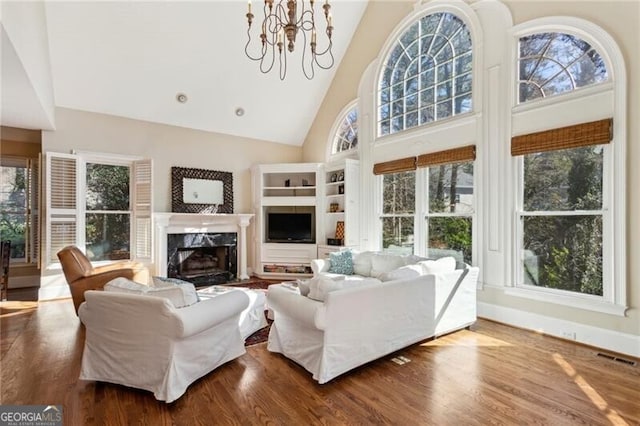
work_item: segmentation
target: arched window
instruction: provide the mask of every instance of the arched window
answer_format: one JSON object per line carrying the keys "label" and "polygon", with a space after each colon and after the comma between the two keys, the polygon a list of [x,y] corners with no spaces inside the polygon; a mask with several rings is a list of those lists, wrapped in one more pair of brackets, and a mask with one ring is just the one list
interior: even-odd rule
{"label": "arched window", "polygon": [[572,91],[579,88],[607,81],[608,75],[606,67],[601,56],[590,44],[579,38],[570,34],[550,32],[533,34],[519,38],[519,103]]}
{"label": "arched window", "polygon": [[472,43],[469,31],[463,21],[451,13],[441,12],[424,16],[409,27],[399,38],[385,60],[378,87],[378,137],[398,132],[472,110]]}
{"label": "arched window", "polygon": [[339,125],[336,131],[331,151],[332,155],[356,149],[358,142],[358,118],[357,105],[354,103],[343,116]]}
{"label": "arched window", "polygon": [[[553,101],[531,104],[524,108],[516,107],[512,122],[515,130],[511,143],[511,154],[517,158],[518,194],[516,210],[517,236],[516,279],[515,286],[550,301],[614,313],[624,312],[625,288],[620,283],[620,247],[624,247],[624,234],[617,232],[615,223],[622,205],[618,192],[624,192],[624,161],[621,157],[625,142],[623,130],[625,119],[619,87],[624,87],[623,74],[618,71],[615,85],[601,85],[593,90],[576,93],[579,89],[612,81],[614,73],[610,66],[615,67],[621,63],[614,44],[604,32],[591,24],[575,21],[591,31],[571,30],[576,33],[594,34],[592,43],[568,32],[525,32],[517,38],[517,102],[521,104],[541,98],[553,97]],[[522,128],[527,128],[527,132],[518,132]]]}

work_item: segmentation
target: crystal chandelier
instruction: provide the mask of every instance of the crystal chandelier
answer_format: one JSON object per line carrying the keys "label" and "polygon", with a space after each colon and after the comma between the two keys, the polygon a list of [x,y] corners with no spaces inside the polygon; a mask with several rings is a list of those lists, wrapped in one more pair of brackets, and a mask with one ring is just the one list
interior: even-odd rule
{"label": "crystal chandelier", "polygon": [[253,45],[255,54],[250,53],[251,43],[251,30],[254,16],[252,12],[251,0],[248,0],[248,11],[246,15],[248,23],[247,35],[248,40],[245,46],[245,53],[250,59],[260,62],[260,72],[265,73],[271,72],[277,60],[279,67],[279,74],[281,81],[285,78],[287,71],[287,57],[300,43],[296,44],[296,39],[302,43],[302,69],[305,76],[309,80],[314,77],[316,66],[322,69],[330,69],[334,63],[334,57],[332,51],[332,23],[331,6],[327,0],[322,7],[326,24],[327,47],[322,50],[318,49],[317,40],[314,0],[264,0],[263,15],[261,23],[260,42]]}

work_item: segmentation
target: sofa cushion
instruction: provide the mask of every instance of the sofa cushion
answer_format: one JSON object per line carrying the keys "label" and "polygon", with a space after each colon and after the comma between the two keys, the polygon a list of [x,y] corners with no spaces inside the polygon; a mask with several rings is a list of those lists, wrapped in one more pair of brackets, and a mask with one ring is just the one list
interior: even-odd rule
{"label": "sofa cushion", "polygon": [[371,276],[372,258],[375,253],[370,251],[366,251],[362,252],[352,251],[353,264],[354,274],[369,277],[367,276]]}
{"label": "sofa cushion", "polygon": [[348,288],[354,288],[375,283],[380,283],[380,280],[368,277],[352,276],[345,278],[344,276],[336,278],[331,278],[320,275],[309,280],[310,291],[308,297],[311,299],[323,302],[325,301],[328,294],[332,292]]}
{"label": "sofa cushion", "polygon": [[344,251],[332,252],[329,255],[330,263],[330,267],[329,272],[342,274],[349,275],[354,274],[353,265],[352,254],[350,250],[342,250]]}
{"label": "sofa cushion", "polygon": [[137,283],[122,277],[120,277],[108,282],[104,287],[104,291],[118,292],[143,295],[157,297],[162,297],[171,301],[175,308],[179,308],[192,305],[198,301],[198,297],[194,286],[190,282],[189,285],[174,285],[163,287],[155,287]]}
{"label": "sofa cushion", "polygon": [[456,261],[454,257],[448,256],[447,257],[443,257],[436,260],[430,260],[422,261],[418,263],[422,268],[424,275],[445,273],[454,271],[456,268]]}
{"label": "sofa cushion", "polygon": [[405,265],[405,260],[402,256],[389,254],[376,253],[372,256],[371,261],[371,271],[370,276],[375,278],[379,278],[383,274],[399,268]]}
{"label": "sofa cushion", "polygon": [[379,278],[382,282],[404,279],[408,279],[417,277],[424,274],[423,266],[415,264],[417,265],[406,265],[388,272],[382,273]]}

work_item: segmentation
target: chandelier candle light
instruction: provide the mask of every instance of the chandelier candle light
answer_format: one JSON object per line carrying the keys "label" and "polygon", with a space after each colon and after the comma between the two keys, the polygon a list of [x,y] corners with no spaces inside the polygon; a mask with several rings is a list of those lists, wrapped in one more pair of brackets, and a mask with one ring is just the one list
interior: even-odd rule
{"label": "chandelier candle light", "polygon": [[[328,0],[322,6],[326,23],[326,33],[328,44],[325,50],[317,50],[317,39],[314,0],[264,0],[263,16],[260,28],[260,44],[254,44],[260,47],[260,52],[256,54],[250,54],[252,22],[253,24],[252,2],[249,0],[247,15],[248,27],[247,32],[248,40],[245,46],[245,53],[250,59],[260,62],[260,71],[265,74],[272,70],[276,62],[276,57],[279,64],[279,74],[281,81],[285,78],[287,71],[287,55],[293,52],[296,46],[296,37],[301,33],[302,41],[302,69],[305,77],[310,80],[315,76],[315,66],[324,69],[330,69],[334,63],[334,57],[332,51],[332,36],[333,28],[332,23],[331,6]],[[322,63],[318,60],[326,55],[328,59],[322,59]],[[288,48],[284,49],[285,36]]]}

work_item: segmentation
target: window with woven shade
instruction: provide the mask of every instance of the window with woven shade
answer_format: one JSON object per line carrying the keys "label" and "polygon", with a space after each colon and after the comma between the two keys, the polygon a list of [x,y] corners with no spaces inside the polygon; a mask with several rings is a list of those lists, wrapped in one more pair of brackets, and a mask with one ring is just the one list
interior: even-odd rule
{"label": "window with woven shade", "polygon": [[426,169],[424,174],[427,202],[427,209],[425,214],[426,252],[429,257],[440,257],[444,255],[454,255],[458,260],[471,264],[473,249],[473,221],[475,215],[474,176],[475,146],[471,145],[432,153],[424,154],[417,157],[417,167]]}
{"label": "window with woven shade", "polygon": [[603,174],[605,152],[612,136],[612,119],[605,119],[513,137],[511,149],[513,155],[521,155],[522,175],[519,220],[521,235],[520,243],[522,252],[520,284],[598,296],[604,296],[603,277],[603,254],[604,244],[603,225],[605,220]]}

